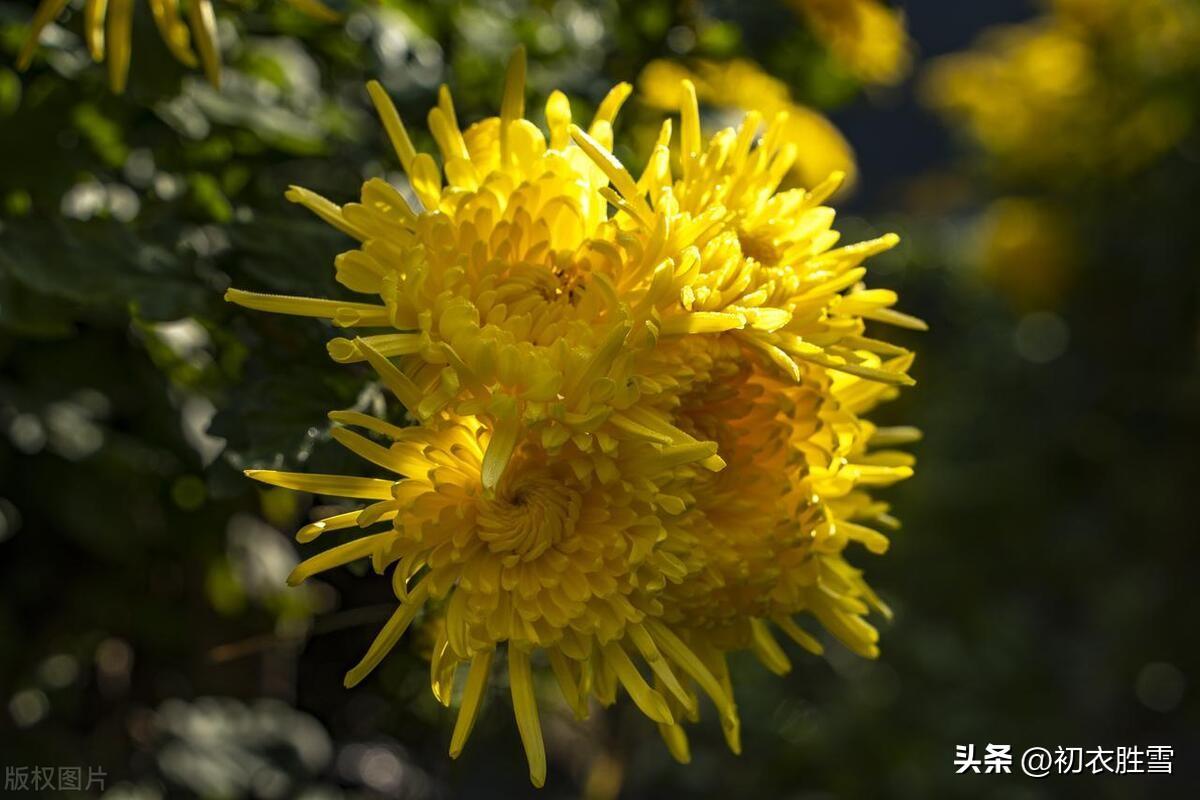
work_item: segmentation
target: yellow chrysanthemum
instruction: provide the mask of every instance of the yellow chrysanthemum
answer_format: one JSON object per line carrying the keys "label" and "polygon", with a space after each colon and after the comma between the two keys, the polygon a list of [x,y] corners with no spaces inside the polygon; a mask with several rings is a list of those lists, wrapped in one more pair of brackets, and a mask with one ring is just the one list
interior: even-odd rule
{"label": "yellow chrysanthemum", "polygon": [[[220,54],[217,41],[216,20],[211,0],[183,0],[184,12],[180,8],[180,0],[148,0],[153,19],[163,41],[176,59],[190,68],[197,66],[197,56],[208,80],[216,87],[220,84]],[[84,35],[89,52],[96,62],[106,61],[111,89],[120,94],[126,86],[131,59],[131,42],[135,0],[85,0],[83,24]],[[18,69],[25,70],[30,65],[42,30],[61,15],[68,0],[40,0],[27,37],[17,59]],[[336,21],[341,16],[319,0],[287,0],[292,6],[317,19]]]}
{"label": "yellow chrysanthemum", "polygon": [[368,87],[422,210],[382,180],[367,181],[360,202],[340,206],[299,188],[288,195],[362,244],[336,259],[338,280],[376,302],[297,298],[229,290],[228,299],[251,308],[325,318],[342,327],[382,328],[385,332],[330,341],[330,355],[340,362],[367,361],[417,424],[405,429],[357,412],[334,412],[334,438],[393,476],[369,478],[253,470],[250,476],[276,486],[374,502],[308,525],[299,538],[384,524],[387,529],[348,541],[300,565],[292,580],[369,556],[379,572],[391,565],[399,608],[346,682],[358,683],[422,613],[429,624],[433,693],[448,705],[459,666],[470,665],[450,752],[458,755],[470,731],[499,648],[505,648],[515,716],[536,786],[545,780],[546,761],[530,673],[543,652],[570,708],[586,717],[590,697],[611,705],[620,686],[660,728],[673,754],[686,761],[688,744],[678,723],[699,713],[695,687],[714,700],[731,748],[739,749],[737,715],[723,655],[731,649],[768,647],[767,619],[812,648],[790,615],[809,612],[859,653],[874,655],[874,632],[860,617],[876,598],[840,554],[851,539],[880,552],[884,538],[860,521],[892,521],[860,488],[899,480],[912,472],[907,456],[867,452],[867,445],[912,437],[877,431],[856,415],[909,380],[907,351],[864,336],[864,318],[920,328],[920,322],[893,310],[895,294],[862,288],[863,259],[895,244],[893,235],[837,250],[832,211],[820,204],[838,186],[839,174],[811,189],[778,190],[799,151],[781,114],[758,142],[759,114],[702,142],[695,88],[684,82],[679,177],[671,173],[672,124],[667,120],[643,174],[636,181],[611,154],[613,119],[631,89],[621,84],[602,102],[587,132],[572,124],[566,97],[556,91],[547,102],[548,137],[524,118],[524,54],[519,50],[508,70],[500,115],[461,130],[447,90],[428,119],[443,160],[416,152],[392,104],[377,83]]}
{"label": "yellow chrysanthemum", "polygon": [[1147,164],[1179,142],[1192,127],[1195,114],[1179,89],[1191,86],[1200,63],[1200,5],[1165,0],[1055,0],[1049,13],[1029,23],[992,29],[973,50],[940,58],[930,69],[924,85],[928,102],[963,127],[1004,170],[1042,179],[1106,173],[1126,174]]}
{"label": "yellow chrysanthemum", "polygon": [[902,13],[876,0],[791,0],[792,4],[802,13],[817,36],[840,62],[861,81],[877,84],[895,84],[907,74],[911,66],[911,46]]}
{"label": "yellow chrysanthemum", "polygon": [[856,168],[853,151],[838,129],[826,117],[814,110],[794,102],[785,83],[767,74],[749,60],[735,59],[724,62],[701,60],[692,63],[690,68],[678,62],[663,60],[653,61],[644,68],[638,80],[641,100],[654,108],[675,110],[680,107],[682,81],[687,80],[694,85],[700,100],[715,107],[757,112],[768,120],[782,113],[787,115],[787,130],[784,137],[788,142],[803,143],[790,171],[800,185],[813,186],[835,172],[845,173],[847,185],[853,184]]}
{"label": "yellow chrysanthemum", "polygon": [[[675,678],[695,668],[671,654],[675,641],[648,622],[663,612],[655,596],[666,582],[683,579],[683,565],[657,543],[674,536],[675,501],[662,490],[697,470],[685,466],[697,456],[683,448],[636,445],[623,454],[620,475],[604,480],[578,472],[571,460],[550,458],[537,444],[521,445],[493,493],[483,488],[482,469],[491,434],[475,419],[444,419],[421,427],[399,428],[357,412],[334,412],[334,438],[364,458],[404,478],[389,480],[251,470],[249,476],[281,487],[376,501],[364,509],[346,512],[305,527],[298,536],[305,541],[335,530],[392,522],[388,530],[351,540],[301,564],[289,579],[294,582],[351,561],[370,556],[377,572],[394,563],[393,586],[401,604],[358,665],[347,674],[346,686],[354,686],[381,661],[428,601],[439,602],[441,623],[432,646],[432,685],[438,699],[449,706],[457,666],[471,665],[450,752],[457,757],[473,724],[497,645],[506,643],[514,704],[535,785],[544,781],[545,760],[529,674],[529,659],[534,649],[544,649],[571,706],[585,716],[588,693],[611,696],[617,685],[624,686],[644,713],[664,725],[673,722],[665,700],[633,668],[630,653],[644,657],[676,693],[677,702],[692,703]],[[391,443],[385,447],[350,429],[355,425]],[[732,706],[724,694],[714,698],[724,709]],[[717,446],[708,444],[702,452],[712,455]]]}

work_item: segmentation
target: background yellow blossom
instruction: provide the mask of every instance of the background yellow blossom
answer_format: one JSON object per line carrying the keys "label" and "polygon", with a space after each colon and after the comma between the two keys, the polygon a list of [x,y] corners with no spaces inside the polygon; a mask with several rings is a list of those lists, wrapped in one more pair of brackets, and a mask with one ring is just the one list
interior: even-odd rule
{"label": "background yellow blossom", "polygon": [[1200,10],[1195,4],[1170,0],[1055,0],[1040,19],[990,32],[973,50],[943,58],[932,65],[924,83],[929,103],[964,126],[994,161],[997,169],[1050,181],[1137,170],[1179,143],[1194,125],[1194,111],[1186,99],[1186,76],[1195,76],[1200,63]]}

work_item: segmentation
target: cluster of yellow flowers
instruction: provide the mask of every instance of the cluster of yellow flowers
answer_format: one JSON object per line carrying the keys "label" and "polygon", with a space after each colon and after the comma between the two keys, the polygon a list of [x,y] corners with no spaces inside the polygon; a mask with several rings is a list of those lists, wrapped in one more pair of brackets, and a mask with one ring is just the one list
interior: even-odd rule
{"label": "cluster of yellow flowers", "polygon": [[332,413],[334,439],[390,475],[382,478],[250,470],[248,475],[271,485],[368,502],[305,526],[300,540],[367,530],[299,565],[292,582],[364,557],[381,573],[390,566],[398,608],[345,683],[361,682],[418,619],[432,632],[431,683],[436,698],[450,706],[459,668],[467,673],[449,751],[459,754],[472,728],[500,649],[505,653],[512,702],[534,785],[543,785],[547,768],[532,672],[544,659],[573,712],[586,717],[592,699],[611,705],[621,687],[658,726],[673,755],[686,762],[689,748],[680,722],[698,718],[698,692],[714,701],[731,749],[739,749],[739,724],[725,654],[750,648],[776,673],[790,668],[774,629],[816,653],[822,646],[795,619],[809,614],[857,654],[876,656],[877,632],[863,616],[886,609],[844,556],[852,541],[881,554],[896,520],[867,491],[910,476],[912,457],[888,447],[918,438],[911,428],[877,428],[860,415],[910,381],[911,353],[865,334],[865,319],[920,329],[922,323],[893,309],[895,293],[863,288],[864,260],[895,245],[894,235],[835,249],[834,212],[822,204],[842,179],[836,174],[810,189],[777,190],[803,149],[782,114],[764,127],[759,113],[703,141],[695,86],[683,81],[677,175],[672,170],[673,124],[667,119],[643,174],[635,178],[612,154],[614,119],[632,87],[621,83],[606,96],[586,130],[574,124],[566,95],[555,91],[545,104],[546,133],[525,118],[525,54],[519,50],[509,64],[500,114],[461,129],[447,89],[427,119],[442,160],[416,150],[382,86],[368,88],[420,207],[382,179],[366,181],[359,201],[340,205],[297,187],[288,196],[361,243],[335,260],[338,281],[371,302],[285,297],[230,289],[228,299],[249,308],[329,319],[335,326],[380,330],[330,340],[329,353],[339,363],[366,362],[415,424],[406,427],[352,410]]}
{"label": "cluster of yellow flowers", "polygon": [[1107,173],[1123,174],[1142,167],[1179,142],[1191,128],[1195,114],[1190,95],[1200,61],[1200,4],[1175,0],[1051,0],[1048,13],[1030,23],[993,30],[974,50],[942,58],[931,67],[925,86],[928,102],[962,125],[1003,170],[1026,176],[1075,178],[1079,176]]}
{"label": "cluster of yellow flowers", "polygon": [[902,13],[876,0],[788,0],[800,12],[818,38],[852,75],[867,83],[891,85],[899,82],[911,68],[911,46]]}
{"label": "cluster of yellow flowers", "polygon": [[641,100],[652,108],[673,111],[681,106],[683,81],[691,82],[700,100],[710,106],[744,112],[754,111],[769,121],[785,113],[787,130],[781,134],[789,142],[802,143],[803,151],[790,168],[792,176],[801,186],[814,186],[836,172],[844,174],[844,185],[849,188],[855,180],[856,166],[853,150],[834,124],[817,111],[794,102],[786,84],[766,73],[754,62],[743,58],[726,61],[696,60],[688,66],[675,61],[657,60],[650,62],[642,71],[638,79]]}
{"label": "cluster of yellow flowers", "polygon": [[[153,19],[162,40],[176,59],[187,66],[195,67],[199,61],[208,80],[215,86],[220,86],[221,61],[217,38],[217,23],[211,0],[184,0],[187,23],[180,9],[179,0],[148,0]],[[125,90],[131,60],[134,0],[84,0],[83,32],[89,52],[96,62],[106,61],[111,89],[119,94]],[[27,37],[17,59],[18,69],[25,70],[31,64],[41,32],[64,12],[69,0],[40,0]],[[336,22],[341,16],[319,0],[286,0],[290,5],[317,19]]]}

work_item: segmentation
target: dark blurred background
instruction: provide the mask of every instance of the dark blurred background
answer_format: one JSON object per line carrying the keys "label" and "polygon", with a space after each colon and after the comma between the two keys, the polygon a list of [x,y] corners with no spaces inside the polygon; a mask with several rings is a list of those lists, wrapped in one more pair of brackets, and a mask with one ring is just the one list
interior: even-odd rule
{"label": "dark blurred background", "polygon": [[[12,68],[35,4],[0,0],[0,766],[102,769],[108,798],[533,797],[506,697],[493,697],[459,761],[446,757],[452,715],[431,698],[420,636],[410,637],[369,681],[348,692],[340,679],[393,606],[388,582],[349,567],[296,590],[283,584],[300,551],[288,538],[310,515],[309,497],[251,486],[239,470],[261,464],[336,472],[346,458],[327,440],[326,411],[376,401],[367,374],[327,362],[320,323],[238,310],[220,300],[226,285],[319,296],[334,292],[332,258],[347,243],[281,197],[293,182],[346,201],[368,175],[397,176],[361,85],[374,76],[385,82],[419,140],[439,82],[452,85],[461,118],[474,121],[497,107],[502,62],[517,42],[530,49],[531,109],[560,87],[584,115],[615,80],[634,81],[657,58],[695,66],[747,58],[787,85],[792,102],[827,113],[857,154],[857,185],[836,201],[847,242],[895,229],[905,242],[873,263],[872,285],[899,290],[903,309],[930,322],[929,333],[899,335],[918,352],[917,386],[877,417],[923,428],[917,476],[887,493],[904,525],[886,556],[855,559],[897,615],[883,630],[881,659],[868,663],[834,646],[778,679],[749,658],[734,659],[745,754],[727,753],[711,712],[692,733],[693,764],[675,765],[651,725],[623,703],[581,726],[547,694],[543,707],[551,776],[538,798],[1185,798],[1200,789],[1200,641],[1193,616],[1200,552],[1195,496],[1200,420],[1200,129],[1200,5],[1189,0],[909,1],[892,70],[869,71],[822,26],[816,3],[494,1],[345,3],[342,24],[316,22],[283,3],[245,1],[218,5],[226,81],[219,93],[170,59],[138,2],[129,90],[115,97],[82,47],[78,6],[49,29],[28,74]],[[1029,747],[1172,746],[1173,775],[955,775],[956,745]],[[618,127],[619,154],[634,164],[655,110],[633,104]],[[731,100],[711,97],[714,124],[739,112]]]}

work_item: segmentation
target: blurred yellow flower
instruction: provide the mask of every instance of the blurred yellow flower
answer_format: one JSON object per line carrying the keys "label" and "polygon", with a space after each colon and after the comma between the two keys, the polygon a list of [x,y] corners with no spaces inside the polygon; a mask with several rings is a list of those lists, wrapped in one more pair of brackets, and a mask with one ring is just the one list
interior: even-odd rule
{"label": "blurred yellow flower", "polygon": [[1006,197],[993,202],[984,213],[978,233],[978,257],[983,276],[1023,312],[1056,308],[1074,272],[1076,254],[1069,219],[1056,209],[1036,200],[1017,197]]}
{"label": "blurred yellow flower", "polygon": [[543,656],[570,707],[584,718],[592,698],[610,706],[621,687],[657,725],[676,758],[689,758],[681,721],[698,716],[697,689],[714,701],[731,749],[740,749],[738,718],[725,653],[752,647],[777,672],[787,666],[770,624],[815,652],[821,646],[792,619],[807,613],[857,653],[875,656],[876,631],[861,617],[881,604],[842,554],[851,540],[882,553],[892,518],[865,491],[911,475],[910,456],[870,447],[913,441],[911,429],[877,430],[858,416],[910,381],[911,353],[865,334],[865,319],[921,329],[922,323],[893,309],[895,293],[863,288],[863,260],[896,244],[894,235],[840,248],[825,201],[842,180],[837,173],[810,190],[778,188],[802,149],[784,120],[763,128],[758,112],[704,142],[694,85],[682,82],[678,177],[671,172],[672,121],[665,121],[644,172],[635,179],[612,154],[613,122],[631,87],[621,83],[606,96],[586,131],[573,123],[567,97],[555,91],[545,104],[548,135],[525,119],[524,52],[518,50],[508,68],[500,114],[460,130],[450,94],[444,87],[428,122],[443,162],[416,151],[393,105],[377,83],[368,88],[421,208],[415,211],[403,193],[377,178],[364,184],[361,202],[341,206],[297,187],[288,196],[363,244],[336,259],[338,281],[375,302],[286,297],[230,289],[227,299],[250,308],[329,319],[336,325],[385,331],[329,342],[334,360],[368,363],[417,425],[405,427],[355,411],[333,412],[335,440],[389,474],[378,478],[250,470],[249,476],[275,486],[370,502],[303,527],[300,540],[384,524],[384,530],[348,540],[299,565],[292,581],[368,556],[379,573],[390,566],[399,607],[345,682],[353,686],[377,665],[421,614],[427,623],[433,694],[449,706],[460,666],[468,673],[449,750],[461,753],[487,688],[498,648],[505,648],[513,708],[535,786],[544,784],[546,760],[532,675]]}
{"label": "blurred yellow flower", "polygon": [[702,60],[690,63],[690,67],[674,61],[656,60],[645,66],[638,80],[641,100],[658,110],[680,108],[682,80],[691,81],[701,101],[718,108],[757,112],[768,121],[786,113],[786,139],[801,146],[790,172],[802,186],[814,186],[835,172],[845,173],[847,186],[852,185],[856,174],[854,154],[848,142],[828,119],[816,111],[792,101],[788,87],[784,83],[762,71],[754,62],[742,58],[722,62]]}
{"label": "blurred yellow flower", "polygon": [[911,46],[902,12],[890,8],[877,0],[791,0],[792,5],[801,12],[819,39],[852,75],[867,83],[891,85],[902,80],[911,68]]}
{"label": "blurred yellow flower", "polygon": [[925,80],[926,100],[974,137],[1001,170],[1046,180],[1104,174],[1125,174],[1147,164],[1178,143],[1191,128],[1196,111],[1177,93],[1200,64],[1200,5],[1165,0],[1056,0],[1046,15],[1030,23],[993,29],[974,50],[941,58],[931,66]]}
{"label": "blurred yellow flower", "polygon": [[[190,68],[197,66],[197,52],[206,77],[215,87],[220,85],[220,54],[217,40],[216,19],[211,0],[184,0],[187,22],[183,18],[179,0],[148,0],[153,19],[163,41],[176,59]],[[95,62],[106,61],[111,89],[119,94],[125,90],[131,59],[131,42],[135,0],[84,0],[83,34],[89,51]],[[42,30],[61,15],[68,0],[40,0],[28,34],[17,58],[18,69],[25,70],[30,65]],[[286,0],[293,6],[314,18],[332,21],[339,19],[339,15],[319,0]]]}

